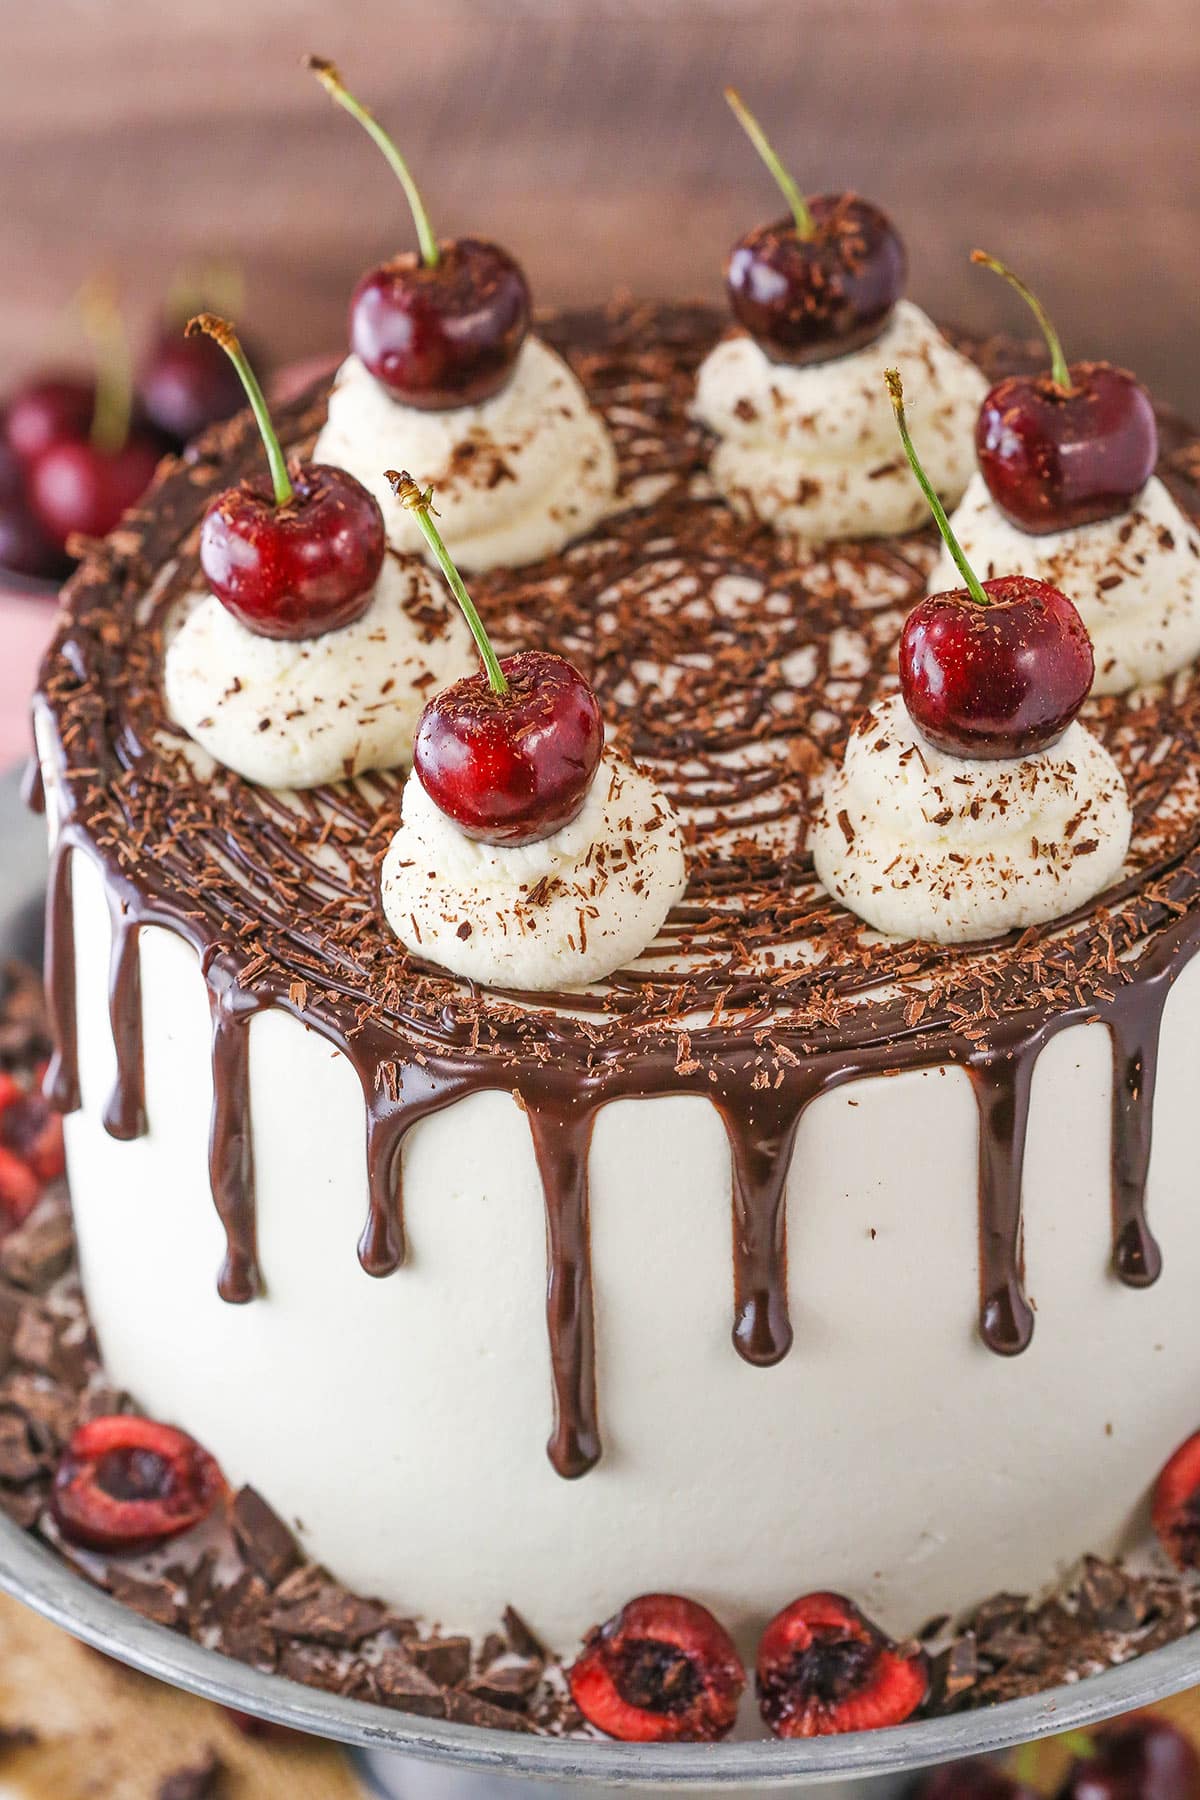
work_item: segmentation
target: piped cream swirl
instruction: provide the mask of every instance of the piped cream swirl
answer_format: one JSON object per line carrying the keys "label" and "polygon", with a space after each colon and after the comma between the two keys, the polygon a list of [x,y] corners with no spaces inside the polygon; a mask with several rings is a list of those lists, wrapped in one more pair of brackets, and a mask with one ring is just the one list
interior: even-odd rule
{"label": "piped cream swirl", "polygon": [[843,764],[827,778],[809,839],[816,872],[829,892],[878,931],[891,935],[949,943],[979,940],[1063,916],[1113,883],[1121,872],[1130,839],[1132,815],[1123,777],[1105,747],[1076,720],[1049,749],[1026,757],[993,761],[955,757],[933,747],[918,731],[898,694],[877,703],[851,733]]}

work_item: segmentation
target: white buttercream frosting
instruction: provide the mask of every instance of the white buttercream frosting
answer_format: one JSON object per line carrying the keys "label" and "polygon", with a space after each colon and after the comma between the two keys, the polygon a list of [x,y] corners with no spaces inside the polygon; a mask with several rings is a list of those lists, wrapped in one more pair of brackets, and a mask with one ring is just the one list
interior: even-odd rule
{"label": "white buttercream frosting", "polygon": [[632,961],[648,947],[687,884],[681,834],[668,803],[648,776],[608,749],[577,818],[551,836],[525,846],[492,846],[470,838],[434,804],[414,772],[403,789],[401,826],[389,846],[382,868],[382,907],[393,930],[407,949],[460,975],[488,985],[531,990],[570,989],[601,978]]}
{"label": "white buttercream frosting", "polygon": [[882,336],[853,354],[800,368],[772,361],[748,335],[724,338],[704,361],[698,374],[695,413],[719,438],[709,467],[716,486],[742,516],[758,517],[778,531],[816,541],[907,532],[926,520],[927,506],[903,456],[883,371],[895,366],[903,378],[914,439],[935,489],[951,505],[962,495],[974,467],[973,432],[987,383],[979,369],[945,340],[930,319],[913,302],[901,301]]}
{"label": "white buttercream frosting", "polygon": [[877,703],[852,732],[843,764],[829,776],[809,840],[817,874],[829,892],[876,929],[887,934],[950,943],[983,939],[1065,915],[1117,880],[1128,848],[1133,818],[1123,778],[1107,750],[1077,721],[1046,751],[1020,758],[990,761],[955,757],[932,746],[916,728],[899,694]]}
{"label": "white buttercream frosting", "polygon": [[[1093,691],[1104,695],[1164,679],[1200,655],[1200,534],[1156,476],[1152,478],[1126,512],[1107,520],[1044,535],[1030,535],[1010,523],[995,506],[981,474],[975,474],[951,522],[967,556],[981,578],[1018,573],[1046,581],[1061,589],[1076,605],[1092,638],[1096,670]],[[930,576],[929,592],[962,585],[948,553],[944,549]]]}
{"label": "white buttercream frosting", "polygon": [[164,686],[170,718],[218,761],[259,786],[303,788],[380,768],[409,764],[417,720],[431,694],[476,666],[471,637],[459,610],[420,560],[388,551],[368,610],[356,622],[313,639],[271,639],[248,630],[213,594],[196,594],[186,603],[165,651]]}
{"label": "white buttercream frosting", "polygon": [[561,357],[532,335],[522,345],[512,376],[500,393],[480,404],[432,412],[397,402],[353,354],[342,365],[333,384],[326,423],[316,442],[314,460],[346,467],[374,494],[384,513],[390,541],[401,550],[425,554],[426,548],[414,515],[397,502],[384,476],[387,469],[407,470],[421,486],[433,484],[441,533],[455,562],[467,571],[519,566],[559,551],[570,539],[592,528],[613,505],[617,479],[616,455],[604,422],[590,406],[583,388]]}

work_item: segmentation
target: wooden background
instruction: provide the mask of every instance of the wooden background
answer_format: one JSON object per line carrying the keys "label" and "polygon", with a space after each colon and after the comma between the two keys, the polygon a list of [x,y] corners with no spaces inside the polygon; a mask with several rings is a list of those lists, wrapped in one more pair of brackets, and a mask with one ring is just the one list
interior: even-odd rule
{"label": "wooden background", "polygon": [[412,240],[399,189],[367,140],[298,66],[308,48],[336,57],[408,152],[442,233],[470,228],[504,240],[525,259],[539,301],[589,300],[624,285],[640,295],[719,295],[722,256],[741,228],[780,210],[771,186],[720,99],[723,81],[741,85],[809,190],[853,184],[891,208],[909,242],[914,297],[945,316],[982,326],[1023,323],[1016,297],[965,261],[976,241],[1015,262],[1044,293],[1072,354],[1105,354],[1134,366],[1163,396],[1200,411],[1200,0],[187,0],[0,0],[6,81],[0,117],[0,384],[54,347],[64,301],[90,268],[115,265],[135,315],[148,311],[178,265],[215,249],[234,253],[247,274],[246,318],[279,359],[341,346],[346,292],[360,268]]}

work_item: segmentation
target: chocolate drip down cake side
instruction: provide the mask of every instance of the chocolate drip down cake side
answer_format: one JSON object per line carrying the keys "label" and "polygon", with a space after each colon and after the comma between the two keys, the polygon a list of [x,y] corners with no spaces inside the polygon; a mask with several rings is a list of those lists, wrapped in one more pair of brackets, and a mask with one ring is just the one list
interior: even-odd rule
{"label": "chocolate drip down cake side", "polygon": [[[706,1605],[744,1649],[796,1593],[833,1590],[897,1640],[1002,1588],[1035,1593],[1081,1556],[1132,1545],[1159,1468],[1200,1421],[1194,1072],[1200,1059],[1199,446],[1161,411],[1157,468],[1092,512],[1017,524],[975,425],[991,383],[1044,357],[945,337],[903,298],[832,360],[784,356],[699,306],[638,306],[547,318],[506,350],[505,386],[424,410],[353,354],[334,380],[276,415],[292,491],[270,494],[258,425],[248,412],[165,468],[145,501],[72,581],[35,710],[50,836],[49,995],[83,1284],[109,1378],[259,1491],[338,1580],[448,1630],[483,1635],[511,1602],[561,1655],[636,1594],[681,1594]],[[228,544],[254,541],[246,480],[272,530],[326,511],[367,524],[358,592],[297,578],[292,613],[243,583]],[[905,437],[951,513],[946,569],[903,443]]]}

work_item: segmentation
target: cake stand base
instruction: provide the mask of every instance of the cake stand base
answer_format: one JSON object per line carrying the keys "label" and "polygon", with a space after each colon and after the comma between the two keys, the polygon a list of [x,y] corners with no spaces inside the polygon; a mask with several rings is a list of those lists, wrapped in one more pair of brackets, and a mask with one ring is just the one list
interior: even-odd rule
{"label": "cake stand base", "polygon": [[[391,1752],[360,1751],[355,1766],[381,1800],[550,1800],[551,1788],[547,1781],[491,1772],[485,1774],[420,1762]],[[889,1774],[865,1778],[831,1779],[819,1787],[819,1800],[893,1800],[912,1785],[911,1775]],[[735,1800],[738,1795],[761,1791],[752,1786],[688,1786],[689,1800]],[[614,1793],[613,1788],[578,1777],[570,1783],[577,1800],[605,1800]],[[629,1781],[619,1788],[621,1795],[661,1795],[661,1788],[645,1787]]]}

